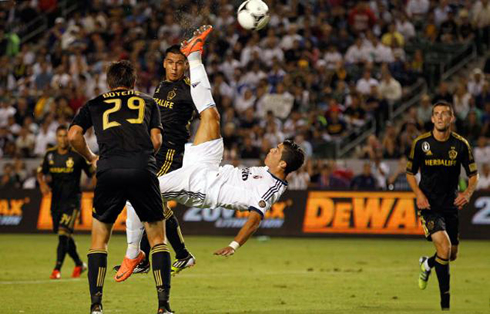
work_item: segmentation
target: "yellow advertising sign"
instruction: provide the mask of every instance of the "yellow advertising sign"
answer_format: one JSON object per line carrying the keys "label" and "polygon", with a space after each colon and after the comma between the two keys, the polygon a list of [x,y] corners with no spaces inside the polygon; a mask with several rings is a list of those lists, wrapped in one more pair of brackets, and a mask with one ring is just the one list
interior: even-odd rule
{"label": "yellow advertising sign", "polygon": [[[92,224],[92,214],[93,192],[83,192],[81,202],[80,216],[77,220],[75,224],[75,230],[83,230],[90,231]],[[51,196],[44,196],[41,202],[37,226],[37,230],[52,230],[52,220],[50,211],[51,203]],[[125,207],[124,209],[117,219],[113,230],[125,231],[126,209]]]}
{"label": "yellow advertising sign", "polygon": [[413,193],[409,192],[309,192],[306,207],[303,229],[303,233],[339,233],[362,234],[407,234],[420,235],[424,234],[423,230],[417,215],[417,210],[414,201],[415,197]]}

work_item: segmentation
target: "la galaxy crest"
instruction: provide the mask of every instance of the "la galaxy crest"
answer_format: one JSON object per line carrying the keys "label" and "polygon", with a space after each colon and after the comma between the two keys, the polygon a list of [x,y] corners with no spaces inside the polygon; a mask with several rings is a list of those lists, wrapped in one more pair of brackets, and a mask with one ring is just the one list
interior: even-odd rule
{"label": "la galaxy crest", "polygon": [[69,157],[66,162],[67,169],[68,168],[72,168],[74,165],[74,161],[72,157]]}
{"label": "la galaxy crest", "polygon": [[175,99],[176,94],[176,90],[174,87],[174,89],[168,92],[167,96],[167,100],[169,101],[173,99],[174,97]]}
{"label": "la galaxy crest", "polygon": [[449,153],[449,157],[452,161],[453,160],[457,158],[457,154],[458,154],[456,150],[455,151],[455,147],[451,147],[451,150],[447,153]]}

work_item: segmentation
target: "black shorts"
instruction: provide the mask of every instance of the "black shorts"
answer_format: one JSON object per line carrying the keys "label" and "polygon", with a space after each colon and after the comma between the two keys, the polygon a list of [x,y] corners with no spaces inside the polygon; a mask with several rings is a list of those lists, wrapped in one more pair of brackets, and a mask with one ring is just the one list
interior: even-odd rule
{"label": "black shorts", "polygon": [[93,217],[102,222],[111,224],[115,222],[118,216],[123,209],[127,201],[130,201],[136,213],[142,222],[152,222],[159,221],[164,219],[162,208],[163,204],[157,177],[151,172],[147,170],[133,169],[110,169],[97,174],[97,182],[94,195],[93,210]]}
{"label": "black shorts", "polygon": [[432,241],[431,235],[439,231],[446,231],[450,239],[452,245],[459,245],[459,216],[457,211],[453,212],[441,212],[432,210],[421,210],[419,214],[425,234],[425,236],[428,241]]}
{"label": "black shorts", "polygon": [[53,233],[59,233],[60,227],[64,233],[73,233],[75,223],[79,215],[79,209],[75,207],[71,206],[66,208],[58,209],[51,209],[51,213],[53,225]]}
{"label": "black shorts", "polygon": [[[182,149],[181,151],[162,147],[159,152],[159,156],[157,156],[157,165],[158,167],[157,176],[161,176],[165,174],[169,173],[182,167],[183,161],[183,156],[184,152]],[[165,219],[169,218],[173,215],[173,211],[166,205],[164,208],[164,215]]]}
{"label": "black shorts", "polygon": [[182,167],[183,162],[183,158],[184,150],[176,150],[162,147],[158,153],[157,160],[157,177],[159,177]]}

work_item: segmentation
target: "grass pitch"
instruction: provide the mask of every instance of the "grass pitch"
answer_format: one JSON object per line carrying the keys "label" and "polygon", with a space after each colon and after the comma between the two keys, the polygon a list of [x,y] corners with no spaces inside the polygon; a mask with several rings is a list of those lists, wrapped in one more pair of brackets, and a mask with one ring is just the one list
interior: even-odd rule
{"label": "grass pitch", "polygon": [[[422,240],[348,239],[295,239],[273,238],[269,241],[259,241],[253,238],[231,258],[215,257],[211,252],[228,244],[231,238],[209,237],[186,237],[187,246],[197,258],[197,265],[172,278],[171,306],[178,314],[191,313],[424,313],[435,313],[440,312],[437,279],[433,271],[426,291],[420,291],[417,285],[419,256],[430,254],[434,251],[431,244]],[[89,313],[89,296],[86,275],[79,279],[70,279],[73,263],[67,255],[62,272],[62,280],[56,281],[50,280],[49,276],[54,265],[57,240],[55,235],[0,235],[0,314],[13,313]],[[462,241],[459,260],[451,264],[452,313],[476,314],[490,313],[490,243],[482,241]],[[107,272],[104,290],[104,313],[155,313],[157,306],[153,277],[149,275],[135,275],[122,283],[116,283],[113,279],[114,272]],[[110,241],[108,266],[111,267],[122,260],[125,249],[125,236],[115,235]],[[89,243],[89,235],[76,235],[78,248],[85,261]]]}

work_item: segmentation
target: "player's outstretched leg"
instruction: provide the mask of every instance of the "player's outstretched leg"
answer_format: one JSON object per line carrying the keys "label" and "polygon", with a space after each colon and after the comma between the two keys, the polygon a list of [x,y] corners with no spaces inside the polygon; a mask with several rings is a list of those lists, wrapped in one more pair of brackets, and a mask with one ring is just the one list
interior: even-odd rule
{"label": "player's outstretched leg", "polygon": [[221,138],[220,129],[220,117],[216,105],[212,96],[210,83],[202,61],[202,54],[204,43],[207,37],[212,30],[212,25],[202,26],[194,32],[194,36],[188,40],[183,42],[181,46],[181,51],[186,55],[189,62],[191,89],[191,95],[194,103],[200,115],[201,120],[194,139],[194,145],[196,145],[213,140]]}
{"label": "player's outstretched leg", "polygon": [[144,231],[144,227],[136,213],[132,205],[128,202],[126,205],[127,211],[126,227],[127,241],[128,245],[125,257],[114,278],[118,282],[124,281],[131,276],[135,268],[144,260],[146,256],[144,252],[140,250],[140,242],[143,236]]}

